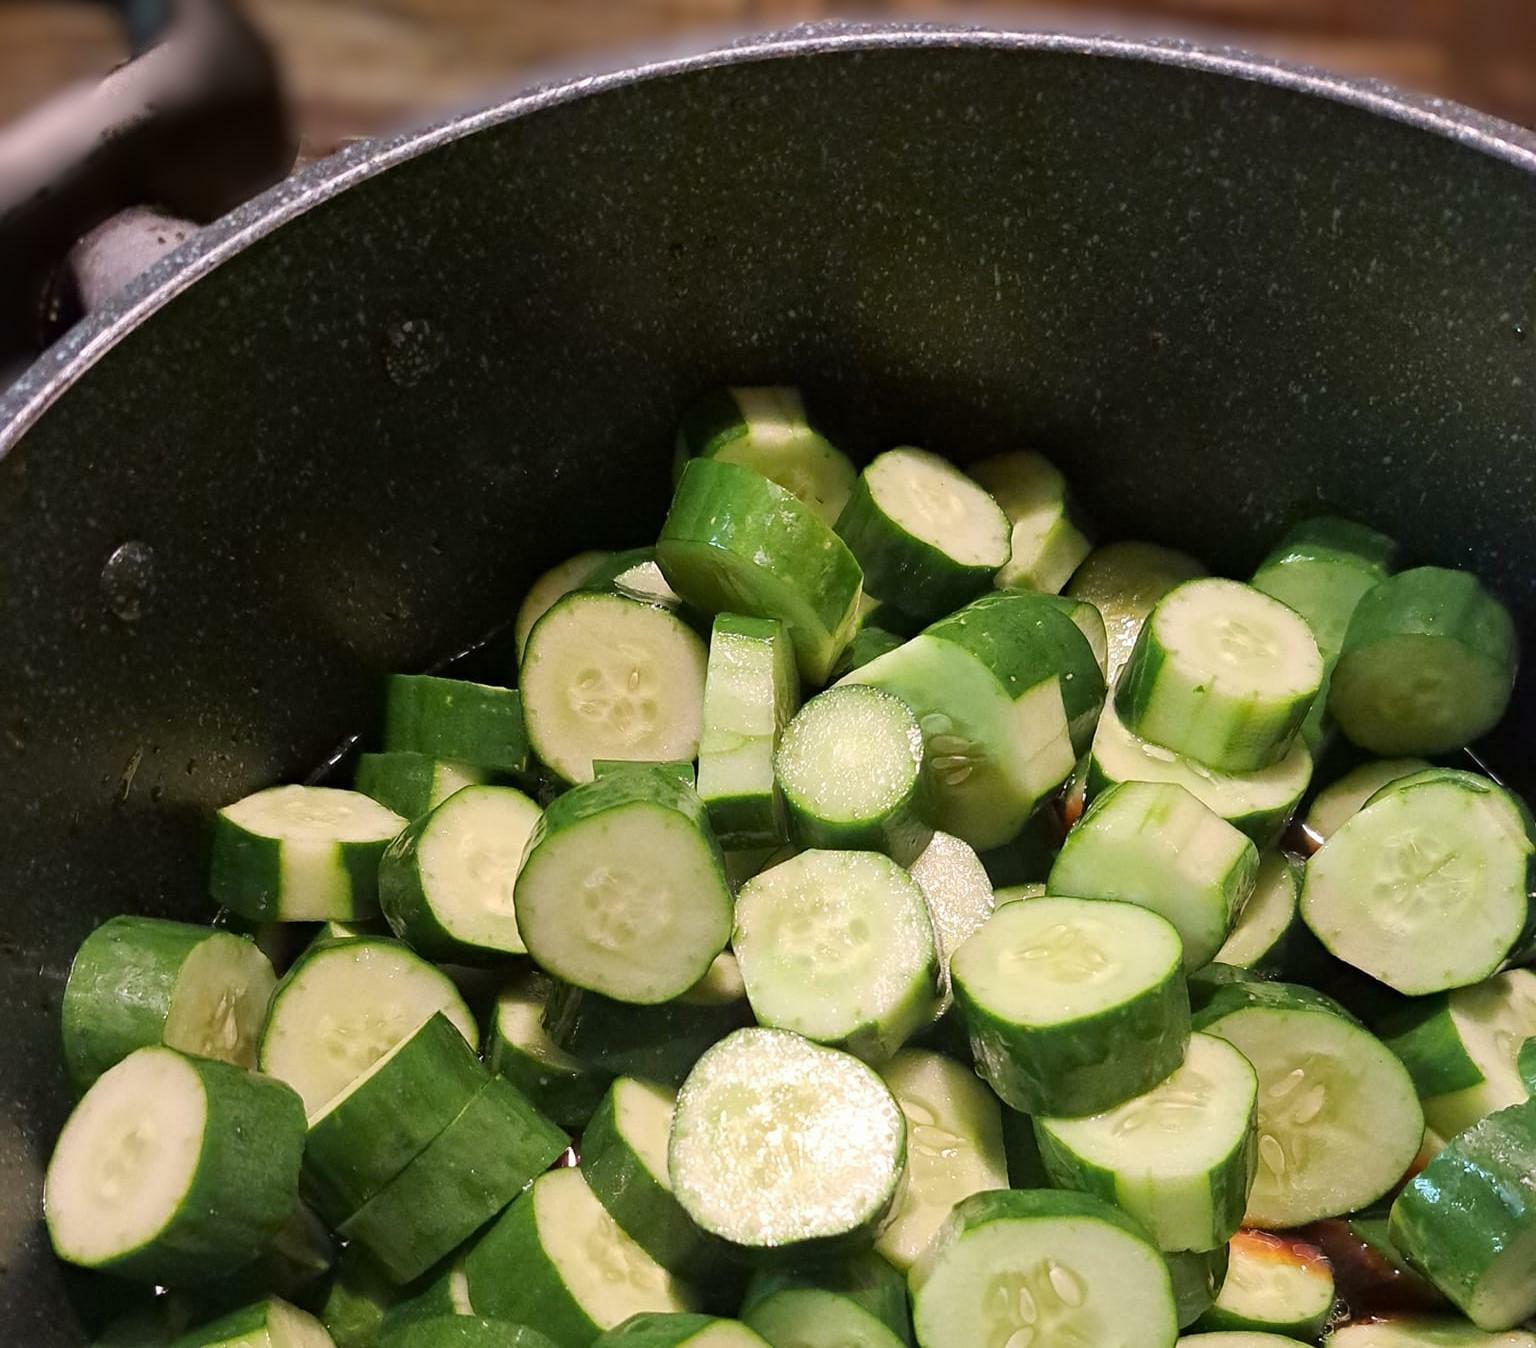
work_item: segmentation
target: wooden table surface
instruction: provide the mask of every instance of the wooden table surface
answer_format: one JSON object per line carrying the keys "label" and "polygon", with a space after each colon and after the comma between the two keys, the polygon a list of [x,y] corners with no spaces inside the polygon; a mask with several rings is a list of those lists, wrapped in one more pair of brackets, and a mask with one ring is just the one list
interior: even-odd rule
{"label": "wooden table surface", "polygon": [[[533,67],[578,62],[595,52],[663,38],[692,29],[769,27],[833,14],[1014,20],[1032,11],[1000,0],[879,0],[853,5],[816,0],[245,0],[246,8],[276,43],[291,85],[308,158],[356,136],[423,119],[436,109],[463,105],[489,90],[511,88]],[[1126,0],[1076,4],[1057,3],[1054,15],[1104,31],[1121,26],[1212,34],[1241,45],[1458,99],[1536,127],[1536,0]],[[64,82],[107,69],[121,52],[106,8],[83,0],[0,0],[0,122]]]}

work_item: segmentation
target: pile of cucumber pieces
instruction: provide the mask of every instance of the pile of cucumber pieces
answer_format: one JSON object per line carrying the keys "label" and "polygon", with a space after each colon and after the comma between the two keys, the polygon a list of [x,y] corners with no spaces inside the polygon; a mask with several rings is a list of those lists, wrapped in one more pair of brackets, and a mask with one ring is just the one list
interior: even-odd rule
{"label": "pile of cucumber pieces", "polygon": [[[962,470],[921,449],[894,448],[857,472],[786,388],[714,393],[682,420],[673,503],[654,548],[575,556],[535,582],[515,620],[516,678],[504,686],[405,674],[388,680],[381,750],[358,758],[353,788],[277,785],[221,809],[212,829],[211,928],[124,915],[85,939],[62,1002],[65,1063],[82,1098],[60,1135],[46,1179],[46,1222],[61,1259],[145,1287],[146,1302],[100,1342],[230,1348],[678,1348],[1117,1348],[1536,1344],[1518,1325],[1536,1312],[1536,1072],[1531,815],[1500,783],[1447,760],[1497,725],[1510,698],[1518,652],[1509,613],[1467,572],[1397,568],[1393,541],[1349,520],[1302,520],[1242,583],[1150,542],[1091,544],[1058,470],[1036,453],[1008,453]],[[1394,1315],[1345,1266],[1363,1262],[1390,1274]],[[1324,752],[1350,769],[1319,791],[1311,778]]]}

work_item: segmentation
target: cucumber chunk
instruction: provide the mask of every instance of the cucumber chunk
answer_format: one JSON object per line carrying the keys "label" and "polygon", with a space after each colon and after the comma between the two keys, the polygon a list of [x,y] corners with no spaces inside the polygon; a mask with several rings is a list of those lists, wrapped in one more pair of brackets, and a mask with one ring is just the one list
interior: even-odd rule
{"label": "cucumber chunk", "polygon": [[1177,1338],[1176,1309],[1167,1265],[1133,1220],[1105,1202],[1084,1194],[1017,1190],[973,1195],[959,1203],[909,1277],[917,1342],[924,1348],[963,1348],[1006,1343],[1135,1345],[1139,1348],[1172,1348]]}
{"label": "cucumber chunk", "polygon": [[1309,843],[1315,848],[1325,842],[1346,822],[1361,810],[1368,801],[1384,786],[1429,768],[1429,763],[1416,757],[1366,761],[1357,766],[1319,791],[1304,816],[1302,826]]}
{"label": "cucumber chunk", "polygon": [[861,474],[835,526],[859,563],[872,594],[899,597],[903,609],[919,618],[938,618],[986,590],[1010,556],[1010,521],[995,499],[981,486],[943,458],[923,450],[905,447],[879,454]]}
{"label": "cucumber chunk", "polygon": [[568,783],[592,781],[594,760],[674,761],[694,759],[700,742],[707,652],[698,635],[677,616],[660,607],[618,594],[580,591],[557,602],[537,623],[529,637],[521,674],[528,735],[540,760]]}
{"label": "cucumber chunk", "polygon": [[696,1224],[748,1254],[802,1258],[850,1245],[867,1244],[893,1206],[905,1166],[907,1147],[905,1117],[884,1082],[860,1060],[781,1030],[753,1028],[736,1031],[704,1054],[679,1093],[669,1152],[669,1171],[675,1196]]}
{"label": "cucumber chunk", "polygon": [[505,1320],[494,1320],[468,1315],[451,1315],[408,1320],[388,1329],[379,1348],[556,1348],[555,1342],[537,1330]]}
{"label": "cucumber chunk", "polygon": [[483,785],[466,787],[405,829],[387,848],[379,865],[379,905],[393,932],[417,951],[435,960],[469,964],[482,963],[527,952],[517,924],[513,890],[525,847],[542,813],[535,802],[515,788]]}
{"label": "cucumber chunk", "polygon": [[306,1312],[275,1296],[239,1309],[190,1331],[171,1341],[171,1348],[332,1348],[332,1339],[320,1322]]}
{"label": "cucumber chunk", "polygon": [[1157,602],[1177,585],[1207,575],[1206,568],[1192,556],[1148,542],[1126,541],[1104,545],[1093,550],[1073,574],[1065,594],[1093,605],[1100,613],[1106,629],[1108,645],[1107,680],[1113,685],[1131,653],[1145,619]]}
{"label": "cucumber chunk", "polygon": [[649,1005],[670,1000],[701,980],[730,937],[733,904],[720,852],[709,831],[704,805],[695,792],[660,769],[612,775],[574,788],[552,802],[531,834],[516,885],[517,922],[528,951],[543,969],[566,982],[623,1001]]}
{"label": "cucumber chunk", "polygon": [[683,1313],[642,1313],[603,1335],[596,1343],[595,1348],[772,1348],[764,1339],[740,1322],[703,1315]]}
{"label": "cucumber chunk", "polygon": [[1228,1264],[1227,1246],[1218,1246],[1215,1250],[1199,1251],[1165,1252],[1176,1303],[1178,1324],[1181,1330],[1195,1323],[1213,1304],[1226,1276]]}
{"label": "cucumber chunk", "polygon": [[833,668],[829,677],[835,683],[882,655],[896,649],[903,644],[905,638],[881,627],[865,625],[853,636]]}
{"label": "cucumber chunk", "polygon": [[967,472],[992,494],[1010,522],[1011,557],[997,574],[996,584],[1057,594],[1092,550],[1089,541],[1070,513],[1068,487],[1062,474],[1043,455],[1030,451],[1018,451],[994,456],[970,465]]}
{"label": "cucumber chunk", "polygon": [[1302,1341],[1277,1334],[1247,1331],[1229,1331],[1207,1332],[1202,1331],[1191,1335],[1181,1336],[1177,1342],[1178,1348],[1302,1348]]}
{"label": "cucumber chunk", "polygon": [[295,1094],[280,1083],[216,1060],[193,1058],[162,1046],[138,1049],[97,1079],[65,1123],[47,1168],[44,1185],[44,1214],[55,1253],[71,1264],[155,1283],[194,1283],[230,1273],[256,1258],[280,1231],[296,1206],[304,1133],[303,1107]]}
{"label": "cucumber chunk", "polygon": [[1413,1162],[1423,1135],[1423,1116],[1407,1072],[1393,1054],[1329,999],[1306,988],[1283,983],[1234,982],[1217,987],[1194,1019],[1195,1029],[1227,1040],[1247,1058],[1259,1076],[1257,1169],[1244,1220],[1249,1225],[1274,1228],[1289,1227],[1364,1208],[1387,1193]]}
{"label": "cucumber chunk", "polygon": [[728,387],[704,396],[685,412],[679,423],[677,439],[678,472],[693,457],[708,458],[754,470],[795,496],[830,526],[835,523],[853,489],[857,473],[851,462],[811,425],[800,391],[794,387]]}
{"label": "cucumber chunk", "polygon": [[1214,962],[1263,974],[1277,974],[1283,972],[1303,932],[1298,909],[1300,878],[1296,867],[1283,852],[1271,852],[1261,859],[1252,894],[1226,940],[1214,956]]}
{"label": "cucumber chunk", "polygon": [[1320,1249],[1303,1242],[1258,1231],[1240,1231],[1231,1238],[1227,1273],[1211,1309],[1201,1319],[1200,1328],[1213,1331],[1246,1331],[1277,1334],[1304,1341],[1316,1340],[1334,1310],[1335,1288],[1332,1267]]}
{"label": "cucumber chunk", "polygon": [[622,1230],[594,1196],[579,1169],[559,1169],[543,1175],[509,1207],[470,1251],[465,1262],[470,1300],[479,1314],[535,1325],[560,1344],[588,1345],[604,1332],[643,1312],[680,1312],[694,1309],[695,1293],[654,1261]]}
{"label": "cucumber chunk", "polygon": [[108,920],[89,934],[75,955],[62,998],[61,1023],[65,1062],[76,1089],[82,1092],[104,1072],[138,1048],[161,1044],[195,1056],[214,1058],[243,1067],[255,1066],[257,1036],[276,980],[270,962],[252,941],[226,932],[161,919],[120,916]]}
{"label": "cucumber chunk", "polygon": [[908,1348],[912,1345],[905,1278],[875,1253],[864,1252],[844,1260],[810,1269],[763,1270],[755,1274],[747,1289],[741,1313],[744,1322],[775,1348],[833,1348],[845,1344],[857,1344],[861,1348]]}
{"label": "cucumber chunk", "polygon": [[515,689],[429,675],[390,675],[386,688],[383,741],[385,751],[415,752],[445,759],[460,760],[487,771],[521,774],[527,769],[529,740],[525,729],[521,694]]}
{"label": "cucumber chunk", "polygon": [[1254,843],[1176,783],[1125,782],[1101,794],[1068,835],[1047,879],[1047,893],[1136,903],[1168,919],[1180,935],[1186,972],[1203,966],[1213,958],[1227,938],[1253,891],[1260,862]]}
{"label": "cucumber chunk", "polygon": [[385,753],[366,753],[359,756],[353,784],[356,789],[408,820],[419,819],[463,787],[486,783],[489,771],[461,761],[439,758],[416,752],[397,751]]}
{"label": "cucumber chunk", "polygon": [[939,1008],[940,963],[932,923],[920,888],[897,864],[877,853],[812,850],[797,855],[743,885],[736,902],[733,946],[757,1023],[794,1032],[877,1063],[889,1057],[915,1030],[933,1020]]}
{"label": "cucumber chunk", "polygon": [[1335,1330],[1324,1339],[1325,1348],[1536,1348],[1536,1333],[1517,1331],[1502,1333],[1486,1333],[1463,1321],[1448,1318],[1405,1316],[1399,1318],[1347,1325]]}
{"label": "cucumber chunk", "polygon": [[774,759],[774,773],[788,811],[791,833],[797,845],[810,848],[862,849],[885,852],[901,862],[911,863],[932,833],[921,817],[927,804],[922,731],[911,709],[897,697],[873,686],[853,683],[827,690],[806,703],[789,723]]}
{"label": "cucumber chunk", "polygon": [[1069,596],[1041,593],[1040,597],[1066,615],[1080,631],[1088,642],[1097,663],[1107,681],[1109,677],[1109,661],[1107,631],[1103,617],[1093,604]]}
{"label": "cucumber chunk", "polygon": [[1300,909],[1308,927],[1332,954],[1405,995],[1420,995],[1471,984],[1494,973],[1525,951],[1532,921],[1533,848],[1519,806],[1500,788],[1472,774],[1435,774],[1394,784],[1339,828],[1307,864]]}
{"label": "cucumber chunk", "polygon": [[553,605],[568,594],[584,586],[590,576],[602,565],[611,559],[613,554],[606,551],[592,550],[578,553],[541,574],[528,589],[517,613],[514,624],[514,636],[518,660],[522,660],[529,634],[536,623]]}
{"label": "cucumber chunk", "polygon": [[1396,561],[1397,545],[1390,537],[1352,521],[1331,517],[1305,519],[1288,531],[1255,571],[1253,586],[1298,612],[1312,629],[1326,663],[1331,666],[1342,647],[1351,616],[1363,595],[1388,576]]}
{"label": "cucumber chunk", "polygon": [[705,686],[697,784],[717,839],[723,848],[737,849],[778,846],[787,836],[782,804],[774,780],[774,755],[781,735],[799,703],[798,675],[788,632],[779,620],[716,614],[711,635]]}
{"label": "cucumber chunk", "polygon": [[1322,684],[1323,662],[1313,635],[1299,614],[1253,588],[1230,580],[1212,578],[1185,582],[1160,600],[1144,625],[1117,686],[1115,704],[1123,724],[1139,737],[1226,772],[1251,772],[1275,763],[1287,753]]}
{"label": "cucumber chunk", "polygon": [[1423,1274],[1481,1330],[1509,1330],[1536,1313],[1536,1202],[1532,1198],[1531,1177],[1536,1170],[1536,1102],[1526,1101],[1483,1118],[1455,1138],[1411,1180],[1393,1203],[1389,1227],[1390,1239]]}
{"label": "cucumber chunk", "polygon": [[525,976],[504,989],[497,997],[485,1048],[487,1066],[509,1079],[541,1112],[566,1130],[584,1127],[606,1092],[612,1076],[563,1049],[547,1033],[542,1022],[552,985],[540,976]]}
{"label": "cucumber chunk", "polygon": [[475,1020],[451,980],[400,943],[381,937],[362,937],[312,946],[301,955],[273,993],[259,1048],[260,1070],[287,1083],[299,1093],[309,1114],[323,1106],[432,1015],[440,1010],[471,1044],[478,1038]]}
{"label": "cucumber chunk", "polygon": [[875,1241],[875,1248],[893,1267],[905,1271],[918,1259],[956,1202],[974,1193],[1010,1187],[1004,1148],[1001,1111],[995,1097],[970,1069],[943,1054],[912,1048],[901,1050],[880,1071],[906,1119],[908,1142],[907,1178],[890,1219]]}
{"label": "cucumber chunk", "polygon": [[976,852],[964,840],[936,831],[908,871],[922,891],[933,924],[941,967],[941,1015],[948,1010],[953,1000],[949,971],[950,954],[977,932],[1004,899],[996,897],[986,867]]}
{"label": "cucumber chunk", "polygon": [[697,628],[696,616],[687,613],[683,600],[668,583],[656,561],[654,547],[643,547],[614,553],[595,567],[579,588],[584,591],[633,599],[678,615]]}
{"label": "cucumber chunk", "polygon": [[809,683],[822,684],[856,628],[863,571],[846,545],[817,515],[787,491],[748,469],[716,460],[696,459],[684,468],[656,549],[657,561],[670,584],[689,603],[706,613],[729,612],[784,621],[795,647],[801,674]]}
{"label": "cucumber chunk", "polygon": [[1075,1120],[1038,1115],[1034,1124],[1042,1161],[1054,1187],[1092,1193],[1116,1204],[1140,1222],[1163,1251],[1210,1250],[1226,1243],[1241,1223],[1256,1165],[1256,1074],[1241,1053],[1227,1043],[1210,1035],[1191,1035],[1183,1062],[1163,1083],[1101,1114]]}
{"label": "cucumber chunk", "polygon": [[359,792],[325,787],[289,785],[262,790],[218,811],[213,829],[210,892],[215,901],[254,921],[364,920],[377,915],[377,867],[388,842],[406,826],[407,820]]}
{"label": "cucumber chunk", "polygon": [[1329,708],[1347,737],[1361,748],[1385,756],[1438,754],[1460,749],[1493,728],[1502,717],[1512,690],[1518,654],[1517,634],[1509,612],[1469,573],[1425,566],[1390,577],[1366,595],[1355,610],[1330,687]]}
{"label": "cucumber chunk", "polygon": [[953,955],[950,971],[979,1071],[1006,1104],[1023,1112],[1079,1116],[1104,1111],[1148,1090],[1171,1074],[1183,1059],[1189,1031],[1189,1011],[1177,932],[1163,917],[1127,903],[1044,897],[1003,907]]}

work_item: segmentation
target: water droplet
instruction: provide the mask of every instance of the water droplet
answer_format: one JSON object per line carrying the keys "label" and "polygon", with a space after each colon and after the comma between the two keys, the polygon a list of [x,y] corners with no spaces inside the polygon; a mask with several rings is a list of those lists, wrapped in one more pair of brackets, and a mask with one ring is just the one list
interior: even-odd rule
{"label": "water droplet", "polygon": [[152,548],[144,542],[135,540],[121,544],[108,558],[101,572],[101,586],[111,611],[122,621],[130,623],[138,621],[153,590],[155,582],[155,557]]}
{"label": "water droplet", "polygon": [[1518,323],[1513,327],[1513,334],[1516,341],[1522,341],[1526,340],[1528,332],[1527,328],[1524,324]]}
{"label": "water droplet", "polygon": [[440,367],[446,355],[446,339],[426,318],[412,318],[393,324],[385,331],[383,358],[387,375],[398,387],[409,388],[420,383]]}

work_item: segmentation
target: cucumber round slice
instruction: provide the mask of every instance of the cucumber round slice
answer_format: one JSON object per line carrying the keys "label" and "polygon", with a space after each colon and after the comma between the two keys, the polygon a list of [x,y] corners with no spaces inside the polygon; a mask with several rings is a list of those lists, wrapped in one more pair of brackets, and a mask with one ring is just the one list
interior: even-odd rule
{"label": "cucumber round slice", "polygon": [[1023,1112],[1079,1116],[1104,1111],[1148,1090],[1171,1074],[1182,1061],[1190,1027],[1179,934],[1163,917],[1127,903],[1044,897],[1003,907],[955,953],[950,964],[954,986],[979,1071],[1006,1104]]}
{"label": "cucumber round slice", "polygon": [[1019,451],[986,458],[967,467],[970,475],[991,493],[1010,521],[1011,556],[996,576],[998,586],[1013,586],[1054,594],[1058,592],[1091,551],[1091,544],[1070,515],[1068,487],[1062,474],[1043,455],[1030,451]]}
{"label": "cucumber round slice", "polygon": [[920,888],[897,864],[875,852],[805,851],[747,882],[738,894],[732,943],[757,1023],[798,1033],[877,1063],[890,1056],[912,1033],[935,1018],[939,1005],[940,964],[932,924]]}
{"label": "cucumber round slice", "polygon": [[1125,782],[1111,788],[1098,797],[1068,835],[1047,879],[1047,893],[1136,903],[1168,919],[1180,934],[1186,971],[1205,966],[1223,944],[1253,892],[1260,860],[1254,843],[1176,783]]}
{"label": "cucumber round slice", "polygon": [[463,787],[486,783],[489,771],[461,761],[438,758],[415,752],[397,752],[360,754],[354,778],[354,788],[408,820],[419,819]]}
{"label": "cucumber round slice", "polygon": [[906,1125],[899,1106],[880,1077],[857,1059],[781,1030],[752,1028],[735,1032],[705,1053],[680,1091],[669,1149],[669,1170],[675,1196],[697,1225],[749,1254],[803,1257],[850,1244],[867,1243],[893,1205],[906,1162]]}
{"label": "cucumber round slice", "polygon": [[995,1097],[968,1067],[942,1054],[919,1049],[904,1049],[881,1068],[882,1076],[906,1118],[908,1139],[907,1178],[890,1220],[877,1238],[874,1248],[895,1268],[905,1271],[917,1260],[956,1203],[974,1193],[1010,1187],[1004,1148],[1001,1111]]}
{"label": "cucumber round slice", "polygon": [[1093,741],[1086,783],[1087,798],[1090,802],[1108,788],[1122,781],[1157,781],[1178,784],[1264,849],[1273,845],[1280,837],[1311,782],[1313,758],[1299,736],[1285,756],[1273,765],[1250,773],[1225,773],[1141,739],[1127,730],[1111,703],[1105,704]]}
{"label": "cucumber round slice", "polygon": [[858,561],[873,594],[898,597],[904,610],[918,617],[935,618],[962,605],[991,586],[995,575],[1009,560],[1011,524],[1001,507],[984,488],[940,456],[907,446],[879,454],[862,473],[837,523],[837,530]]}
{"label": "cucumber round slice", "polygon": [[105,1071],[138,1048],[160,1044],[197,1056],[214,1058],[243,1067],[254,1067],[257,1037],[276,978],[268,959],[251,940],[203,926],[121,915],[102,924],[86,938],[75,955],[62,998],[61,1023],[65,1062],[77,1090],[83,1091]]}
{"label": "cucumber round slice", "polygon": [[1226,1039],[1248,1059],[1258,1074],[1258,1165],[1245,1216],[1246,1224],[1270,1228],[1289,1227],[1367,1207],[1393,1188],[1415,1158],[1423,1135],[1423,1114],[1406,1071],[1391,1052],[1327,998],[1306,988],[1281,983],[1235,982],[1218,987],[1194,1019],[1195,1029]]}
{"label": "cucumber round slice", "polygon": [[410,1319],[391,1326],[381,1340],[379,1348],[556,1348],[553,1341],[537,1330],[508,1321],[487,1319],[467,1314]]}
{"label": "cucumber round slice", "polygon": [[383,740],[384,750],[422,753],[441,758],[460,760],[489,771],[520,774],[527,770],[529,741],[524,724],[521,694],[515,689],[434,675],[390,675],[386,688]]}
{"label": "cucumber round slice", "polygon": [[1099,1115],[1077,1119],[1037,1116],[1035,1126],[1042,1162],[1055,1187],[1092,1193],[1113,1202],[1140,1221],[1162,1250],[1209,1250],[1224,1244],[1240,1226],[1256,1164],[1256,1074],[1241,1053],[1220,1039],[1197,1033],[1190,1038],[1183,1063],[1161,1084]]}
{"label": "cucumber round slice", "polygon": [[1504,791],[1469,773],[1394,786],[1347,821],[1307,863],[1300,912],[1309,928],[1332,954],[1405,995],[1421,995],[1470,984],[1492,975],[1524,948],[1532,920],[1531,883],[1534,851],[1518,809]]}
{"label": "cucumber round slice", "polygon": [[1324,670],[1316,642],[1304,620],[1292,610],[1250,587],[1231,580],[1212,578],[1186,582],[1160,600],[1144,625],[1116,689],[1116,708],[1125,726],[1140,737],[1226,772],[1251,772],[1278,761],[1290,747],[1321,686]]}
{"label": "cucumber round slice", "polygon": [[291,785],[264,789],[218,811],[213,828],[210,892],[215,901],[254,921],[353,921],[377,915],[377,865],[387,843],[406,826],[407,820],[359,792],[333,788]]}
{"label": "cucumber round slice", "polygon": [[662,762],[693,759],[697,755],[702,723],[707,651],[696,633],[677,616],[660,607],[618,594],[580,591],[557,602],[537,623],[529,637],[521,673],[528,736],[540,760],[568,783],[592,780],[594,759]]}
{"label": "cucumber round slice", "polygon": [[1303,818],[1302,827],[1314,850],[1331,837],[1384,786],[1429,768],[1429,763],[1416,757],[1370,761],[1360,764],[1318,792]]}
{"label": "cucumber round slice", "polygon": [[793,840],[802,847],[864,849],[885,852],[903,862],[912,862],[932,833],[921,817],[926,804],[923,735],[912,710],[896,696],[872,686],[855,683],[830,689],[807,702],[789,723],[774,758],[774,774],[787,807]]}
{"label": "cucumber round slice", "polygon": [[474,1019],[452,980],[401,944],[385,938],[363,937],[313,946],[301,955],[273,993],[259,1048],[260,1070],[287,1083],[302,1096],[307,1113],[318,1110],[439,1010],[472,1045],[479,1036]]}
{"label": "cucumber round slice", "polygon": [[252,1305],[244,1307],[185,1333],[172,1342],[171,1348],[333,1348],[333,1342],[323,1326],[310,1314],[276,1297],[272,1297]]}
{"label": "cucumber round slice", "polygon": [[842,1261],[822,1264],[812,1269],[762,1270],[755,1274],[747,1289],[741,1312],[743,1320],[776,1348],[833,1348],[840,1344],[857,1344],[861,1348],[910,1348],[911,1337],[905,1278],[876,1254],[865,1252]]}
{"label": "cucumber round slice", "polygon": [[1135,1344],[1139,1348],[1172,1348],[1177,1338],[1176,1309],[1167,1265],[1137,1225],[1114,1207],[1088,1195],[1049,1191],[1007,1191],[974,1195],[958,1204],[931,1246],[909,1275],[917,1341],[924,1348],[974,1348],[981,1344]]}
{"label": "cucumber round slice", "polygon": [[630,1319],[597,1340],[593,1348],[771,1348],[767,1341],[740,1322],[703,1315],[682,1313],[644,1313]]}
{"label": "cucumber round slice", "polygon": [[1390,573],[1398,549],[1392,538],[1342,518],[1322,517],[1306,520],[1294,527],[1261,563],[1252,580],[1253,586],[1297,611],[1312,628],[1325,662],[1331,668],[1341,650],[1351,616],[1362,597]]}
{"label": "cucumber round slice", "polygon": [[1299,936],[1301,925],[1298,906],[1300,881],[1297,869],[1283,852],[1272,852],[1261,858],[1252,894],[1227,938],[1214,957],[1214,962],[1262,973],[1280,973],[1285,966]]}
{"label": "cucumber round slice", "polygon": [[538,805],[521,791],[504,786],[469,786],[405,829],[386,849],[379,867],[380,908],[394,933],[428,958],[456,963],[480,963],[527,952],[518,927],[513,891],[526,844],[541,815]]}
{"label": "cucumber round slice", "polygon": [[1487,1333],[1463,1321],[1449,1318],[1405,1316],[1398,1318],[1346,1325],[1335,1330],[1324,1339],[1325,1348],[1536,1348],[1536,1333],[1525,1331]]}
{"label": "cucumber round slice", "polygon": [[541,574],[529,588],[518,610],[514,624],[514,636],[518,658],[521,663],[531,629],[555,602],[584,585],[597,568],[614,556],[608,551],[590,550],[578,553]]}
{"label": "cucumber round slice", "polygon": [[696,459],[685,467],[656,547],[656,559],[668,581],[687,602],[706,613],[728,612],[783,620],[789,630],[803,678],[822,685],[856,628],[863,576],[859,564],[843,542],[816,514],[787,491],[747,468],[710,459]]}
{"label": "cucumber round slice", "polygon": [[465,1261],[470,1299],[478,1314],[534,1324],[560,1344],[590,1344],[603,1332],[642,1312],[681,1312],[694,1310],[694,1292],[655,1262],[617,1224],[593,1194],[579,1169],[558,1169],[541,1176],[502,1215],[470,1251]]}
{"label": "cucumber round slice", "polygon": [[1536,1102],[1528,1101],[1490,1115],[1451,1140],[1401,1192],[1391,1207],[1389,1238],[1422,1273],[1481,1330],[1509,1330],[1536,1313],[1536,1201],[1532,1197],[1531,1176],[1536,1170]]}
{"label": "cucumber round slice", "polygon": [[1212,1308],[1200,1320],[1201,1329],[1216,1331],[1246,1331],[1277,1334],[1308,1342],[1315,1340],[1331,1316],[1336,1301],[1333,1269],[1320,1249],[1305,1243],[1259,1231],[1240,1231],[1230,1241],[1228,1269]]}
{"label": "cucumber round slice", "polygon": [[1226,1275],[1228,1264],[1228,1253],[1226,1245],[1209,1251],[1165,1252],[1176,1303],[1179,1326],[1181,1330],[1195,1323],[1212,1305]]}
{"label": "cucumber round slice", "polygon": [[561,1048],[547,1033],[542,1022],[551,985],[544,978],[529,976],[516,981],[498,995],[485,1048],[487,1066],[506,1077],[543,1113],[566,1130],[584,1128],[606,1092],[612,1076]]}
{"label": "cucumber round slice", "polygon": [[1108,640],[1107,678],[1113,684],[1130,655],[1146,617],[1161,598],[1179,584],[1207,575],[1206,567],[1188,554],[1147,542],[1125,541],[1104,545],[1093,550],[1073,574],[1065,594],[1093,605],[1101,613]]}
{"label": "cucumber round slice", "polygon": [[166,1047],[140,1048],[98,1078],[65,1123],[48,1166],[44,1184],[44,1212],[55,1253],[71,1264],[150,1282],[187,1283],[210,1280],[250,1262],[276,1237],[296,1205],[305,1127],[301,1102],[288,1087],[225,1063],[188,1057]]}
{"label": "cucumber round slice", "polygon": [[543,969],[568,983],[620,1000],[642,1004],[666,1002],[696,984],[728,943],[732,918],[732,899],[719,850],[709,832],[704,806],[695,792],[662,770],[634,770],[580,785],[552,801],[531,836],[516,884],[517,921],[528,951]]}

